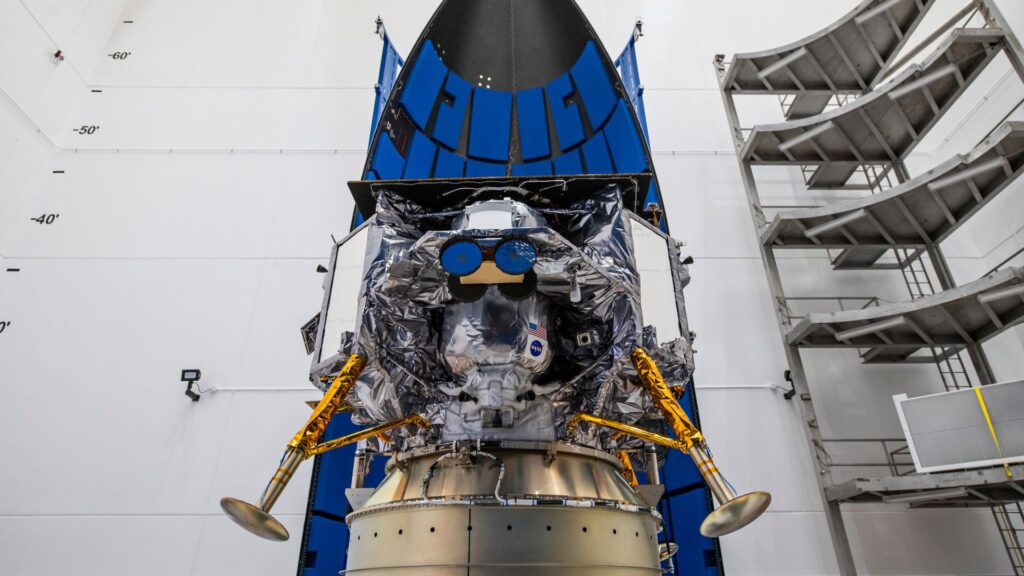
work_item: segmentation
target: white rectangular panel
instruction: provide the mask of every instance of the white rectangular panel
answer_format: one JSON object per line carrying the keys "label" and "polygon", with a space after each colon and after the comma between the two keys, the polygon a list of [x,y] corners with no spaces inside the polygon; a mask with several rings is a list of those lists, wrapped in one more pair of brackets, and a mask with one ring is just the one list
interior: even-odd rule
{"label": "white rectangular panel", "polygon": [[360,289],[362,280],[369,227],[363,226],[340,242],[337,249],[337,254],[331,274],[330,292],[326,309],[321,317],[323,337],[320,342],[320,349],[316,361],[319,362],[330,357],[338,352],[342,335],[346,331],[351,331],[355,329],[361,309]]}
{"label": "white rectangular panel", "polygon": [[[922,473],[988,467],[1024,461],[1024,380],[911,398],[904,394],[893,396],[917,471]],[[984,402],[984,411],[976,393],[980,391]],[[991,430],[985,414],[986,409],[991,423]],[[1000,443],[997,447],[993,432]]]}
{"label": "white rectangular panel", "polygon": [[631,223],[634,255],[640,278],[641,308],[644,325],[654,325],[659,343],[672,341],[681,337],[679,312],[670,258],[674,257],[674,246],[669,244],[672,240],[652,229],[644,222],[634,217]]}

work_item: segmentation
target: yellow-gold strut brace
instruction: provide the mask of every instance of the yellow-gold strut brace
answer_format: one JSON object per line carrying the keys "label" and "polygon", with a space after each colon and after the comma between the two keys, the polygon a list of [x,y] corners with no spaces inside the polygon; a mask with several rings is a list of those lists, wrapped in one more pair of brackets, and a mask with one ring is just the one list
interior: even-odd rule
{"label": "yellow-gold strut brace", "polygon": [[617,455],[621,465],[621,471],[623,476],[632,488],[636,489],[639,484],[635,471],[631,462],[627,451],[619,451]]}
{"label": "yellow-gold strut brace", "polygon": [[278,467],[261,496],[258,507],[236,498],[226,497],[221,499],[221,506],[225,513],[246,530],[270,540],[283,541],[289,538],[288,530],[269,513],[301,462],[315,455],[375,436],[389,438],[384,434],[391,430],[409,425],[415,425],[421,428],[429,428],[431,424],[418,414],[411,415],[366,429],[326,442],[320,442],[334,414],[348,409],[345,399],[365,366],[366,359],[353,353],[349,358],[304,425],[288,443]]}
{"label": "yellow-gold strut brace", "polygon": [[759,491],[737,496],[716,466],[710,454],[704,436],[689,419],[680,405],[674,392],[665,382],[655,363],[644,350],[637,348],[631,354],[631,359],[640,377],[642,385],[673,430],[677,438],[669,438],[632,425],[613,421],[590,414],[581,413],[574,416],[567,425],[570,434],[583,421],[601,426],[651,442],[686,452],[691,458],[720,506],[709,514],[700,527],[701,533],[709,538],[727,534],[746,526],[766,510],[772,498],[769,493]]}

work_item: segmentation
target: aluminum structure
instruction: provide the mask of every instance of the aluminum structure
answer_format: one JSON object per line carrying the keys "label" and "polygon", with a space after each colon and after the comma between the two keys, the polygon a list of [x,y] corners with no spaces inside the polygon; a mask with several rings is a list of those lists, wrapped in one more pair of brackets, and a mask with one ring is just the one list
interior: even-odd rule
{"label": "aluminum structure", "polygon": [[890,249],[921,250],[945,240],[964,222],[1003,190],[1019,176],[1024,165],[1024,123],[1009,121],[968,154],[954,156],[933,169],[882,192],[861,198],[838,202],[817,208],[784,211],[777,213],[761,235],[761,242],[779,249],[821,248],[842,250],[833,264],[838,268],[853,268],[852,264],[841,255],[855,253],[877,255],[866,267],[880,267],[876,260]]}
{"label": "aluminum structure", "polygon": [[[859,502],[905,502],[917,506],[991,506],[1016,574],[1024,574],[1020,540],[1024,534],[1019,502],[1024,496],[1020,467],[915,475],[905,439],[824,438],[800,354],[808,348],[846,348],[860,351],[864,363],[935,362],[945,391],[995,382],[981,343],[1024,319],[1022,269],[1001,269],[957,288],[941,251],[941,242],[1016,178],[1021,168],[1021,125],[1012,121],[998,126],[973,150],[912,178],[904,162],[913,149],[995,57],[1006,56],[1017,75],[1024,79],[1024,50],[991,0],[972,0],[911,49],[907,41],[934,3],[926,0],[865,0],[834,24],[802,40],[777,49],[715,58],[715,66],[789,367],[788,376],[802,411],[810,454],[820,472],[819,485],[840,573],[856,574],[840,504]],[[910,294],[910,302],[883,304],[873,298],[861,309],[798,315],[784,289],[775,252],[793,249],[828,251],[834,269],[900,271]],[[807,187],[826,198],[833,190],[837,201],[825,206],[788,208],[768,219],[758,189],[758,166],[791,166],[800,169]],[[737,113],[736,96],[767,95],[779,99],[786,122],[745,129]],[[837,455],[852,447],[881,448],[883,460],[840,462]],[[833,482],[832,473],[839,465],[883,471],[880,476]],[[913,64],[927,46],[935,46],[932,54]],[[844,308],[849,299],[833,298]]]}

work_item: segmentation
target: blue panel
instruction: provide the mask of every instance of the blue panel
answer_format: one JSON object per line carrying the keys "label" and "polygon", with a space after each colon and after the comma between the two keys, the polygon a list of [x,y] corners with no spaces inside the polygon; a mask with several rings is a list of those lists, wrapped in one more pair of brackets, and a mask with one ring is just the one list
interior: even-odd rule
{"label": "blue panel", "polygon": [[482,159],[504,161],[508,160],[512,97],[511,93],[495,91],[478,87],[474,88],[469,141],[469,156]]}
{"label": "blue panel", "polygon": [[587,168],[587,174],[611,174],[615,172],[609,153],[606,139],[603,132],[596,132],[593,137],[583,144],[582,148]]}
{"label": "blue panel", "polygon": [[370,133],[371,144],[377,126],[397,77],[399,68],[404,65],[404,61],[395,48],[386,31],[382,29],[382,52],[377,83],[375,87],[376,95]]}
{"label": "blue panel", "polygon": [[401,103],[412,119],[421,129],[425,129],[445,77],[447,69],[440,59],[430,41],[425,41],[417,57],[407,83],[402,90]]}
{"label": "blue panel", "polygon": [[543,90],[539,87],[516,93],[517,111],[517,117],[522,155],[524,160],[530,160],[550,156],[550,151],[547,116]]}
{"label": "blue panel", "polygon": [[450,105],[443,99],[438,109],[433,130],[433,135],[435,139],[453,149],[457,148],[464,124],[466,108],[469,102],[472,89],[471,85],[453,72],[449,72],[445,82],[443,92],[451,101]]}
{"label": "blue panel", "polygon": [[385,180],[402,178],[404,159],[399,153],[392,143],[390,136],[386,133],[382,133],[378,139],[378,143],[374,151],[374,157],[372,163],[372,167],[377,173],[380,179]]}
{"label": "blue panel", "polygon": [[[305,536],[308,541],[305,548],[306,560],[303,576],[334,576],[345,567],[348,532],[346,524],[342,519],[349,511],[349,505],[341,487],[348,486],[351,480],[354,446],[327,452],[317,457],[315,490],[312,496]],[[342,414],[330,421],[324,436],[325,441],[343,436],[359,429],[347,414]]]}
{"label": "blue panel", "polygon": [[463,175],[465,161],[464,158],[443,148],[439,148],[433,178],[445,178],[462,177]]}
{"label": "blue panel", "polygon": [[541,160],[522,164],[514,164],[512,167],[512,176],[545,176],[552,175],[552,164],[550,160]]}
{"label": "blue panel", "polygon": [[[695,489],[664,500],[659,509],[666,521],[665,537],[679,545],[679,551],[675,558],[676,574],[683,576],[719,576],[721,572],[718,566],[714,540],[703,537],[699,532],[699,527],[707,513],[707,495],[703,489]],[[686,456],[680,453],[672,453],[669,458]]]}
{"label": "blue panel", "polygon": [[593,42],[589,40],[580,57],[570,70],[571,75],[587,113],[592,127],[596,130],[602,126],[612,112],[617,98],[615,90],[601,56]]}
{"label": "blue panel", "polygon": [[500,163],[482,162],[471,159],[467,161],[466,172],[466,177],[477,177],[502,176],[506,176],[506,165]]}
{"label": "blue panel", "polygon": [[584,139],[583,127],[578,106],[574,103],[566,107],[565,98],[573,94],[574,88],[567,72],[554,80],[545,87],[549,104],[554,122],[560,148],[566,150],[576,145]]}
{"label": "blue panel", "polygon": [[648,167],[647,157],[643,146],[640,134],[625,101],[620,99],[613,114],[606,127],[605,132],[617,173],[636,173],[646,171]]}
{"label": "blue panel", "polygon": [[635,48],[636,36],[631,36],[626,46],[614,64],[619,72],[623,86],[636,112],[646,139],[649,145],[650,140],[645,111],[643,96],[643,87],[640,80]]}
{"label": "blue panel", "polygon": [[415,132],[413,138],[409,151],[404,171],[403,178],[410,179],[429,178],[431,173],[437,148],[437,146],[421,132]]}
{"label": "blue panel", "polygon": [[302,572],[303,576],[334,576],[346,566],[347,547],[341,544],[347,542],[349,537],[348,528],[345,522],[313,515],[309,520],[308,531],[308,539],[305,545],[305,561]]}
{"label": "blue panel", "polygon": [[562,175],[573,175],[582,174],[583,172],[580,156],[578,150],[573,150],[554,159],[555,174]]}

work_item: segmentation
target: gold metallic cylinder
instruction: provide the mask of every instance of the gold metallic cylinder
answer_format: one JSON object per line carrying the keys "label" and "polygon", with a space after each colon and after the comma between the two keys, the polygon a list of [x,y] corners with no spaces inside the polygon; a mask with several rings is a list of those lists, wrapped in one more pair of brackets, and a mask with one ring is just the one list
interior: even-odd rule
{"label": "gold metallic cylinder", "polygon": [[688,449],[688,453],[696,465],[697,469],[719,504],[727,503],[735,498],[735,494],[729,486],[711,458],[709,458],[705,450],[701,446],[693,445]]}
{"label": "gold metallic cylinder", "polygon": [[264,491],[259,501],[259,507],[264,511],[269,513],[271,509],[287,485],[300,463],[304,460],[304,456],[301,450],[291,447],[287,447],[283,455],[280,464]]}

